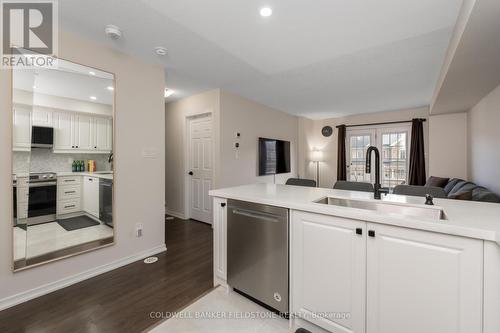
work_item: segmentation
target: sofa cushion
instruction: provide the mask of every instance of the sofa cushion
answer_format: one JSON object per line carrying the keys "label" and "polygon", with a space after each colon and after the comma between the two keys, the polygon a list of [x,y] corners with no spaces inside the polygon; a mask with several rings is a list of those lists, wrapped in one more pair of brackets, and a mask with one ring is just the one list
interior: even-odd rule
{"label": "sofa cushion", "polygon": [[500,203],[500,197],[496,194],[483,187],[479,186],[472,191],[472,200],[474,201],[489,202],[496,203]]}
{"label": "sofa cushion", "polygon": [[444,188],[445,193],[448,195],[455,185],[459,182],[464,182],[464,180],[457,178],[452,178]]}
{"label": "sofa cushion", "polygon": [[450,199],[461,200],[468,200],[468,201],[472,200],[472,190],[468,190],[470,191],[460,191],[453,194],[448,195],[449,200]]}
{"label": "sofa cushion", "polygon": [[425,185],[427,187],[439,187],[443,188],[448,184],[449,180],[449,178],[445,178],[432,176],[430,176]]}
{"label": "sofa cushion", "polygon": [[477,185],[471,182],[465,181],[460,181],[456,183],[456,184],[451,190],[448,194],[448,197],[456,193],[466,191],[472,190],[473,188],[477,187]]}

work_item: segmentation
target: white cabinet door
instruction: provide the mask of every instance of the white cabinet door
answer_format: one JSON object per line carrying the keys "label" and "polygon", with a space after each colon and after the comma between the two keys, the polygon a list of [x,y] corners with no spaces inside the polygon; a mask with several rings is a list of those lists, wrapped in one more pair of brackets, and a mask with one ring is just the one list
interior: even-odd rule
{"label": "white cabinet door", "polygon": [[337,217],[293,211],[291,223],[291,293],[292,311],[307,320],[331,332],[351,332],[360,333],[365,332],[366,240],[366,223]]}
{"label": "white cabinet door", "polygon": [[55,112],[53,115],[54,137],[54,150],[68,150],[74,147],[73,141],[72,120],[73,117],[68,113],[63,113]]}
{"label": "white cabinet door", "polygon": [[483,241],[403,228],[373,224],[368,224],[367,229],[374,232],[373,237],[367,237],[367,333],[458,333],[480,333],[482,328]]}
{"label": "white cabinet door", "polygon": [[111,119],[107,118],[100,118],[98,117],[94,119],[95,142],[94,149],[101,151],[111,152],[112,148],[112,123]]}
{"label": "white cabinet door", "polygon": [[83,211],[87,213],[92,215],[97,218],[99,217],[99,178],[85,176],[83,180]]}
{"label": "white cabinet door", "polygon": [[13,112],[13,151],[31,151],[31,110],[28,108],[19,106],[15,106]]}
{"label": "white cabinet door", "polygon": [[34,109],[33,108],[32,117],[32,126],[52,127],[53,125],[53,114],[52,110],[44,108],[38,107]]}
{"label": "white cabinet door", "polygon": [[214,222],[213,220],[214,240],[214,285],[226,285],[227,277],[227,211],[227,200],[220,198],[214,198],[213,202]]}
{"label": "white cabinet door", "polygon": [[74,121],[73,130],[74,128],[75,145],[76,149],[81,150],[87,151],[94,150],[94,122],[92,117],[83,115],[77,115],[73,117]]}

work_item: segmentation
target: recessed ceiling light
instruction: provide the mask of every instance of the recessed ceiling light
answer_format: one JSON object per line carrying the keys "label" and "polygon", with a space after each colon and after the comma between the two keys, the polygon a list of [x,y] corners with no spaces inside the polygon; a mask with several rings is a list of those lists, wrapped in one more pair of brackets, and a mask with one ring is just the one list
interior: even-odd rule
{"label": "recessed ceiling light", "polygon": [[98,99],[97,98],[96,96],[90,96],[89,98],[94,101]]}
{"label": "recessed ceiling light", "polygon": [[114,91],[114,87],[113,86],[109,86],[108,85],[107,90],[112,91]]}
{"label": "recessed ceiling light", "polygon": [[175,92],[174,90],[166,88],[164,93],[164,97],[167,98],[174,94]]}
{"label": "recessed ceiling light", "polygon": [[32,88],[35,89],[38,87],[35,85],[34,84]]}
{"label": "recessed ceiling light", "polygon": [[154,50],[157,55],[162,56],[168,55],[167,54],[167,50],[166,48],[161,46],[156,46]]}
{"label": "recessed ceiling light", "polygon": [[95,76],[97,74],[93,71],[91,71],[90,70],[89,75]]}
{"label": "recessed ceiling light", "polygon": [[271,16],[273,12],[271,8],[269,7],[264,7],[260,9],[260,15],[263,17],[267,17]]}

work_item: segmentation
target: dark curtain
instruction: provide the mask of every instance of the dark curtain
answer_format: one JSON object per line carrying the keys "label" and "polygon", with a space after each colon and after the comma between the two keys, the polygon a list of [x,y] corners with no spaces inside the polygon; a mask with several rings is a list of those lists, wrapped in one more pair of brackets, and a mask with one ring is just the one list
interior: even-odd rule
{"label": "dark curtain", "polygon": [[425,161],[424,146],[423,119],[413,119],[412,122],[411,145],[410,150],[409,175],[409,185],[419,185],[423,186],[426,182]]}
{"label": "dark curtain", "polygon": [[343,181],[347,180],[347,175],[346,152],[346,125],[342,125],[338,127],[338,147],[337,170],[337,181]]}

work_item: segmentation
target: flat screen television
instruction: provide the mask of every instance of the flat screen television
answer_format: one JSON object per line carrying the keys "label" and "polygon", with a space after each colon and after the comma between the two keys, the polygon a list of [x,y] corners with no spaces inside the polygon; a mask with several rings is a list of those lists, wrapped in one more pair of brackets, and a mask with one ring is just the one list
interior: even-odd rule
{"label": "flat screen television", "polygon": [[290,173],[290,142],[288,141],[264,138],[259,138],[259,166],[258,168],[259,176],[286,173]]}

